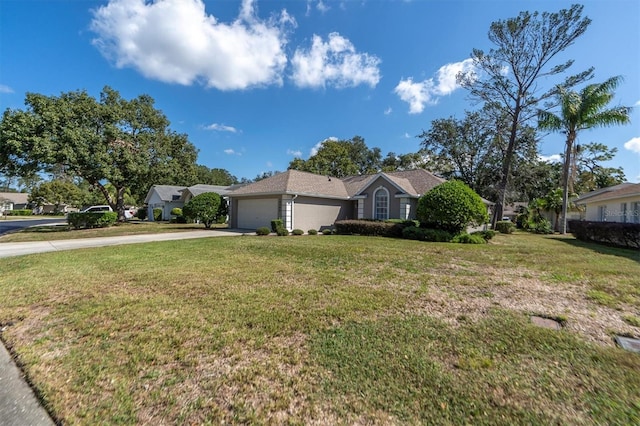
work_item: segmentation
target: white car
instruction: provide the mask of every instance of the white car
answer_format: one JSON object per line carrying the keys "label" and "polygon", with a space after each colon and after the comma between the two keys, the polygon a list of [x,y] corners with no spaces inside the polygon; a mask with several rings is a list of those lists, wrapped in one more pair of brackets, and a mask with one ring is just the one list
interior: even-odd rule
{"label": "white car", "polygon": [[[97,205],[95,206],[91,206],[81,211],[84,212],[105,212],[103,211],[111,212],[114,210],[108,205]],[[124,210],[124,214],[126,219],[131,219],[136,216],[137,208],[133,207],[129,207]]]}
{"label": "white car", "polygon": [[97,206],[92,206],[85,209],[81,211],[82,213],[91,212],[101,212],[105,211],[112,212],[112,208],[108,205],[95,205]]}

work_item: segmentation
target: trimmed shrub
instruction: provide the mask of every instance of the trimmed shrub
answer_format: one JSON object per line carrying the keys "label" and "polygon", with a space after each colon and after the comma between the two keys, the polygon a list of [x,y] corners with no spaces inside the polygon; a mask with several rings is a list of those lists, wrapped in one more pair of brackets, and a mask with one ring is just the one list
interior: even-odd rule
{"label": "trimmed shrub", "polygon": [[292,234],[298,236],[305,234],[303,233],[305,232],[301,229],[293,229]]}
{"label": "trimmed shrub", "polygon": [[476,231],[471,233],[471,235],[478,235],[484,239],[485,241],[489,241],[490,240],[496,235],[496,231],[492,230],[485,230],[481,231]]}
{"label": "trimmed shrub", "polygon": [[470,225],[480,225],[488,221],[487,208],[478,194],[461,181],[451,180],[438,185],[419,199],[416,213],[421,225],[426,228],[441,229],[456,234],[464,230]]}
{"label": "trimmed shrub", "polygon": [[276,235],[279,236],[287,236],[289,235],[289,231],[284,227],[278,227],[276,231]]}
{"label": "trimmed shrub", "polygon": [[147,214],[148,214],[147,208],[139,208],[137,211],[135,216],[139,219],[141,220],[145,220],[147,218]]}
{"label": "trimmed shrub", "polygon": [[448,232],[443,230],[437,229],[431,229],[412,226],[410,227],[406,227],[403,231],[403,238],[408,239],[421,241],[436,242],[450,242],[453,236]]}
{"label": "trimmed shrub", "polygon": [[482,236],[475,234],[477,235],[471,234],[463,233],[455,236],[452,240],[453,243],[474,244],[486,244],[487,242]]}
{"label": "trimmed shrub", "polygon": [[327,228],[322,231],[323,236],[324,235],[332,235],[333,233],[331,229]]}
{"label": "trimmed shrub", "polygon": [[154,221],[161,221],[163,218],[163,212],[162,208],[154,208],[153,211],[153,215]]}
{"label": "trimmed shrub", "polygon": [[283,228],[284,226],[282,219],[273,219],[275,220],[271,220],[271,231],[273,232],[277,232],[278,228]]}
{"label": "trimmed shrub", "polygon": [[495,230],[498,232],[505,234],[510,234],[514,232],[516,228],[515,224],[510,221],[497,221],[495,226]]}
{"label": "trimmed shrub", "polygon": [[307,231],[308,235],[317,235],[318,233],[318,231],[314,229],[311,229]]}
{"label": "trimmed shrub", "polygon": [[600,222],[571,220],[568,223],[569,230],[579,240],[604,244],[625,248],[631,248],[636,249],[640,248],[640,224],[632,223]]}
{"label": "trimmed shrub", "polygon": [[260,227],[256,229],[256,234],[260,236],[264,236],[269,235],[271,231],[270,230],[268,227]]}
{"label": "trimmed shrub", "polygon": [[[336,232],[341,235],[352,235],[375,236],[390,236],[392,233],[392,229],[398,225],[396,224],[388,222],[367,220],[344,220],[335,222]],[[401,231],[399,231],[400,235]]]}
{"label": "trimmed shrub", "polygon": [[183,214],[183,212],[181,208],[177,207],[171,210],[171,215],[178,216],[182,216]]}
{"label": "trimmed shrub", "polygon": [[114,225],[117,221],[118,216],[116,212],[79,212],[69,213],[67,216],[67,221],[69,225],[76,229],[86,228],[107,227]]}
{"label": "trimmed shrub", "polygon": [[183,213],[186,218],[191,220],[198,221],[204,224],[205,228],[210,228],[212,224],[217,222],[223,214],[226,219],[226,207],[221,207],[222,201],[219,194],[212,192],[206,192],[198,195],[190,199],[185,205],[183,209]]}
{"label": "trimmed shrub", "polygon": [[8,216],[31,216],[33,213],[31,209],[15,209],[13,210],[6,210],[5,213]]}

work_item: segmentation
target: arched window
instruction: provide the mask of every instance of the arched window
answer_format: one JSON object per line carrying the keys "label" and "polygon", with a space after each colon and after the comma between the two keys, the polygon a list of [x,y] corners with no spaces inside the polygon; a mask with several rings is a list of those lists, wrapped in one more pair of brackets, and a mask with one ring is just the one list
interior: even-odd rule
{"label": "arched window", "polygon": [[382,186],[375,191],[374,196],[374,219],[379,220],[387,220],[389,217],[389,193],[387,189]]}

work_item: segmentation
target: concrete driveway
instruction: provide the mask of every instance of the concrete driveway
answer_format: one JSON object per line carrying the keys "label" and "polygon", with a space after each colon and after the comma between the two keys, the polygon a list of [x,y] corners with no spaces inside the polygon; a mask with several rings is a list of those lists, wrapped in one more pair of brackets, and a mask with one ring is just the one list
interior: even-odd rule
{"label": "concrete driveway", "polygon": [[245,231],[231,229],[217,230],[204,230],[169,233],[137,235],[112,237],[85,238],[81,239],[45,241],[39,242],[0,243],[0,258],[55,251],[70,250],[82,248],[99,247],[150,242],[202,238],[228,236],[237,236],[244,235]]}

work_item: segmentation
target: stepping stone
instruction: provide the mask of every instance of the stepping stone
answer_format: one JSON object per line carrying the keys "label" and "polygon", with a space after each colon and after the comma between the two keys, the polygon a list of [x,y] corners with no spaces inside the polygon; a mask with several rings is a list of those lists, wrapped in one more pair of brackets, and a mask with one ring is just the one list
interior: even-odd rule
{"label": "stepping stone", "polygon": [[633,352],[640,353],[640,339],[638,339],[627,337],[619,336],[615,336],[615,341],[625,350]]}
{"label": "stepping stone", "polygon": [[537,316],[531,316],[530,318],[532,323],[537,326],[556,330],[560,330],[562,327],[559,322],[558,322],[554,320]]}

